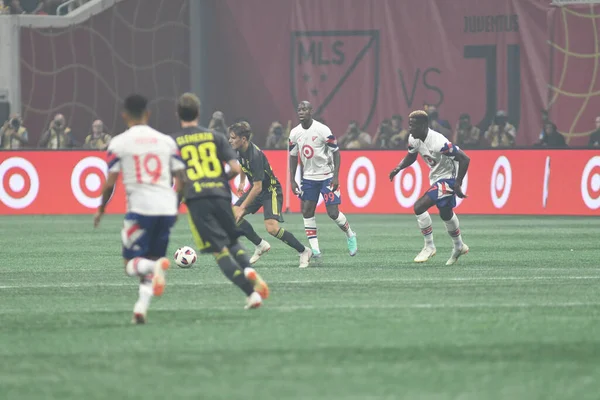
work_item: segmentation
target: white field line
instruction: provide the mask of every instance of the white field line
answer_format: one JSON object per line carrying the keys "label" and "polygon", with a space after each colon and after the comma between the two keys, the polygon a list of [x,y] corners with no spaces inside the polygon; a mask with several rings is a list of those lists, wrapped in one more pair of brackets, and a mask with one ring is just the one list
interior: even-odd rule
{"label": "white field line", "polygon": [[[325,284],[330,283],[334,284],[339,283],[357,284],[376,283],[397,283],[398,285],[409,284],[436,283],[448,283],[459,282],[464,283],[493,282],[512,281],[517,282],[550,281],[589,280],[600,280],[600,275],[585,275],[581,276],[559,275],[549,275],[547,276],[531,276],[527,277],[511,276],[489,277],[461,277],[439,278],[401,278],[371,279],[367,278],[363,279],[338,279],[304,280],[268,281],[269,284],[282,285],[290,284],[299,285]],[[67,283],[31,284],[0,285],[0,290],[19,289],[29,288],[34,289],[41,288],[78,288],[101,287],[118,287],[135,286],[135,281],[124,279],[124,282],[89,282]],[[215,282],[203,282],[199,280],[190,282],[169,282],[168,286],[178,286],[182,287],[189,286],[206,286],[231,285],[229,281]]]}
{"label": "white field line", "polygon": [[[317,305],[270,305],[267,301],[263,307],[265,312],[271,310],[277,312],[289,312],[319,310],[323,311],[330,310],[405,310],[476,309],[513,309],[578,308],[600,307],[600,302],[569,302],[547,303],[437,303],[389,304],[385,305],[377,304],[361,304],[351,305],[339,304]],[[239,306],[228,305],[224,306],[212,305],[193,307],[176,307],[160,305],[151,307],[152,311],[196,311],[200,313],[208,311],[244,311],[241,302]],[[130,312],[130,308],[88,308],[84,310],[25,310],[30,314],[69,314],[92,313],[111,313]],[[0,315],[24,313],[24,309],[0,309]]]}

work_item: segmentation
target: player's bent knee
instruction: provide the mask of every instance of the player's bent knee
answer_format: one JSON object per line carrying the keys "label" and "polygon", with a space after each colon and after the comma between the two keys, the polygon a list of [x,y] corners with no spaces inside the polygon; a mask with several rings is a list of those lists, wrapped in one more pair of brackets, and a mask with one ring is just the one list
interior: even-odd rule
{"label": "player's bent knee", "polygon": [[277,234],[279,230],[279,225],[277,221],[275,220],[266,220],[265,223],[265,227],[268,233],[273,236],[277,235]]}
{"label": "player's bent knee", "polygon": [[306,218],[310,218],[314,217],[316,208],[316,203],[312,202],[303,202],[302,205],[302,209],[303,217]]}
{"label": "player's bent knee", "polygon": [[333,206],[331,207],[327,207],[327,213],[330,218],[334,220],[336,220],[339,216],[339,210],[337,206]]}
{"label": "player's bent knee", "polygon": [[441,218],[443,221],[447,221],[451,220],[454,215],[453,209],[448,207],[444,207],[439,209],[439,214]]}

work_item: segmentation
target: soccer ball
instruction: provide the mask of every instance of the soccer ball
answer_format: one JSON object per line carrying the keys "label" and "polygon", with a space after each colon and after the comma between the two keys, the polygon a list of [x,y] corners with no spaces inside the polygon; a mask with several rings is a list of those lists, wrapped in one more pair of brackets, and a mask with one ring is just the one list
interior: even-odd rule
{"label": "soccer ball", "polygon": [[175,262],[179,267],[184,268],[189,268],[193,266],[197,259],[196,253],[191,247],[187,246],[183,246],[176,250],[174,257]]}

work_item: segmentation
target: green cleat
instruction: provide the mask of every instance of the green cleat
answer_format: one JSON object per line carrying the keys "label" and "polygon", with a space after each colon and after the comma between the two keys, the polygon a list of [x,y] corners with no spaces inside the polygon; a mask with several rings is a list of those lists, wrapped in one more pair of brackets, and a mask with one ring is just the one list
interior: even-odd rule
{"label": "green cleat", "polygon": [[351,237],[347,238],[348,251],[349,251],[350,256],[352,256],[356,255],[358,249],[357,245],[357,241],[356,234],[355,234]]}

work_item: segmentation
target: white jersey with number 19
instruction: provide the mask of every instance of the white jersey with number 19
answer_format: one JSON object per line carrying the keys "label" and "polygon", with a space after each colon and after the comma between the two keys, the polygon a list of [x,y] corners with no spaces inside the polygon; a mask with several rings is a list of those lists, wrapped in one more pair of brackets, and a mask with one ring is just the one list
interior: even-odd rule
{"label": "white jersey with number 19", "polygon": [[303,178],[308,180],[323,181],[332,177],[334,172],[333,153],[339,150],[337,141],[328,126],[322,123],[314,120],[308,129],[304,129],[301,124],[293,128],[290,133],[289,142],[289,151],[291,156],[296,156],[299,152],[303,170]]}
{"label": "white jersey with number 19", "polygon": [[417,139],[410,134],[408,144],[408,152],[412,154],[418,152],[430,168],[430,172],[429,177],[431,185],[440,180],[445,179],[455,179],[458,169],[458,163],[454,160],[454,156],[458,147],[453,145],[448,139],[439,132],[429,129],[427,136],[424,141]]}
{"label": "white jersey with number 19", "polygon": [[107,162],[109,172],[122,172],[122,177],[127,197],[127,211],[147,216],[165,215],[169,216],[177,214],[177,195],[172,186],[172,172],[185,169],[185,165],[181,159],[177,145],[172,138],[146,125],[136,125],[112,139],[108,147]]}

